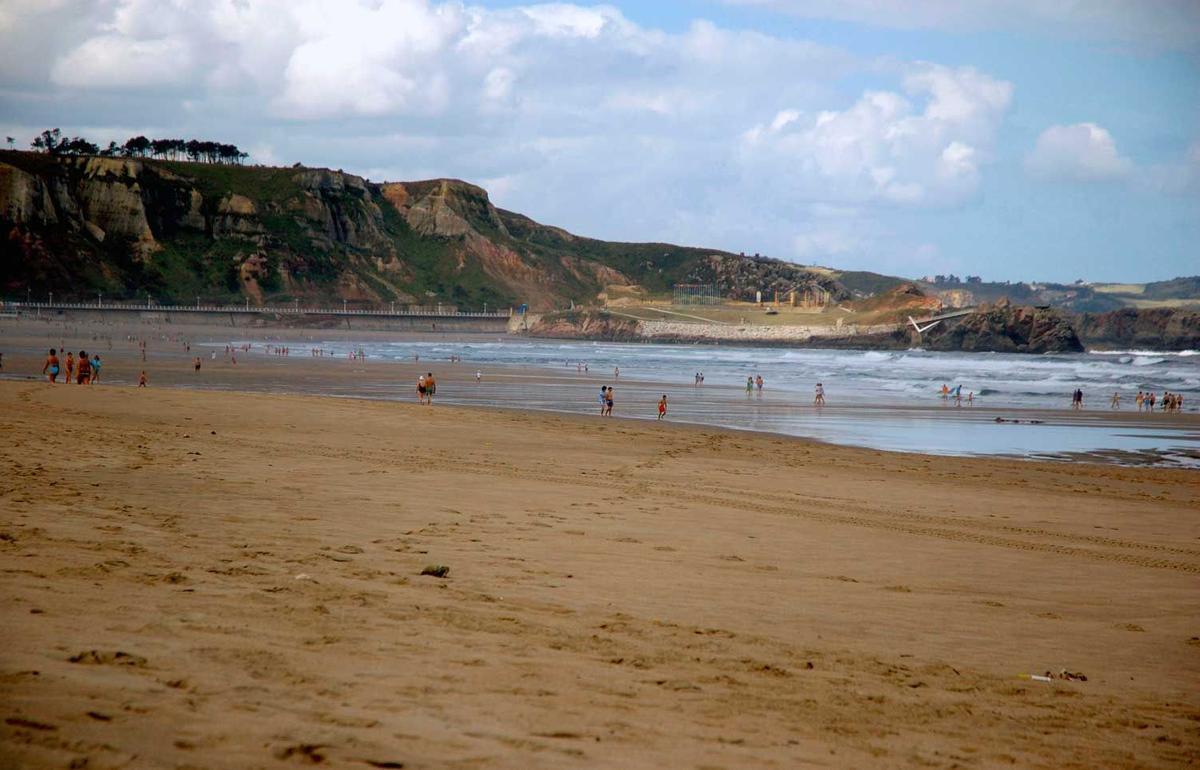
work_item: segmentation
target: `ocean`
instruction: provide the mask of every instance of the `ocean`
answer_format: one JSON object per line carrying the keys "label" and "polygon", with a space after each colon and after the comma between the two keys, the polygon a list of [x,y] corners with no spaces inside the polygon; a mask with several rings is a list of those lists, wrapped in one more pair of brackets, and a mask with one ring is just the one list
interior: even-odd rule
{"label": "ocean", "polygon": [[[985,455],[1165,464],[1200,468],[1200,433],[1192,420],[1158,412],[1141,420],[1114,419],[1108,404],[1114,391],[1122,393],[1121,415],[1133,415],[1137,390],[1181,393],[1188,414],[1200,408],[1200,355],[1195,351],[1172,353],[1139,350],[1060,355],[814,350],[790,348],[540,341],[515,338],[458,339],[357,343],[341,341],[311,342],[341,358],[359,348],[373,361],[412,362],[416,356],[438,374],[453,366],[458,377],[482,371],[482,383],[439,388],[438,402],[587,414],[595,412],[599,385],[614,383],[613,370],[618,367],[616,416],[652,419],[659,395],[668,394],[670,420],[807,437],[834,443],[949,456]],[[373,382],[337,395],[411,399],[412,383]],[[1083,389],[1085,411],[1029,414],[1013,410],[1068,410],[1074,389]],[[942,385],[962,387],[963,407],[939,397]],[[827,407],[812,408],[813,389],[818,381],[825,387]],[[745,394],[746,377],[764,377],[764,390]],[[704,372],[704,386],[695,387],[696,373]],[[311,343],[293,346],[302,356]],[[450,356],[461,357],[462,363],[448,364]]]}

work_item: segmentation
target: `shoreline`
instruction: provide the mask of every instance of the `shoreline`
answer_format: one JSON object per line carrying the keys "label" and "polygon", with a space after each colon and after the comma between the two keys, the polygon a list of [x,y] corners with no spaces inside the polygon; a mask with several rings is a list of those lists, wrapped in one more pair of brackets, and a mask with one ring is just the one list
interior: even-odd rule
{"label": "shoreline", "polygon": [[[807,439],[827,444],[946,456],[1020,456],[1063,461],[1200,466],[1200,413],[1156,414],[1100,409],[1072,410],[988,405],[984,399],[974,406],[955,407],[952,402],[884,404],[854,396],[816,409],[794,390],[774,389],[743,399],[741,387],[715,382],[696,387],[691,383],[640,378],[627,371],[625,377],[614,383],[609,373],[582,373],[550,363],[524,364],[366,359],[351,361],[335,356],[311,357],[304,348],[287,357],[268,355],[260,349],[243,355],[237,367],[224,359],[221,341],[195,340],[192,353],[185,353],[181,342],[151,341],[148,362],[139,361],[135,344],[118,335],[146,329],[104,329],[119,337],[91,339],[108,363],[104,383],[134,385],[139,368],[149,369],[151,387],[181,387],[204,390],[312,394],[405,402],[418,373],[434,368],[444,387],[438,401],[485,409],[517,409],[539,414],[590,414],[594,388],[602,383],[618,384],[618,418],[653,419],[655,402],[662,391],[671,394],[668,421]],[[0,379],[32,382],[41,357],[36,351],[46,342],[46,329],[36,328],[33,333],[5,338],[10,347]],[[447,343],[441,335],[406,335],[398,341]],[[292,341],[262,334],[249,337],[258,345]],[[202,356],[202,372],[193,374],[188,363],[197,354]],[[479,366],[487,371],[484,382],[477,386],[472,375]],[[337,336],[348,342],[363,338],[359,332],[344,332]],[[376,341],[397,342],[397,335],[377,332]],[[468,345],[479,337],[458,335],[453,339]],[[96,330],[61,329],[81,337]],[[319,339],[302,339],[306,348]]]}

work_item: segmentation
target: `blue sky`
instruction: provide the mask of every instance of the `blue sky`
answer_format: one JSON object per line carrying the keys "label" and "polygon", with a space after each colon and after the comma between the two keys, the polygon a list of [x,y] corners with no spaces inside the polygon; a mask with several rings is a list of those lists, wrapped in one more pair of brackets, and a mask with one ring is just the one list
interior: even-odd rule
{"label": "blue sky", "polygon": [[662,240],[905,275],[955,272],[993,279],[1144,281],[1200,272],[1200,4],[1187,0],[1052,2],[1037,0],[710,0],[545,4],[491,0],[468,4],[430,0],[182,0],[168,6],[148,0],[0,0],[0,129],[23,144],[48,125],[103,142],[136,134],[204,137],[236,142],[261,162],[322,164],[386,181],[451,175],[485,185],[497,204],[585,235],[615,240]]}

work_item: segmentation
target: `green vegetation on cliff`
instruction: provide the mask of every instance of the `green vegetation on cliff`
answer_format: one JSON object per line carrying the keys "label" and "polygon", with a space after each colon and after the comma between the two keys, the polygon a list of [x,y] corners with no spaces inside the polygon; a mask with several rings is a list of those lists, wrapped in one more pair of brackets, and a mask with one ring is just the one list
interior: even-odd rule
{"label": "green vegetation on cliff", "polygon": [[349,301],[363,306],[387,303],[472,307],[526,304],[539,309],[591,302],[610,285],[638,285],[653,293],[666,293],[678,282],[716,282],[728,296],[741,297],[760,288],[817,284],[839,297],[846,292],[832,277],[777,260],[751,260],[723,252],[661,244],[623,244],[582,238],[494,207],[483,189],[455,180],[374,184],[352,175],[326,169],[254,167],[134,158],[120,158],[0,151],[0,158],[0,292],[9,297],[53,293],[60,298],[89,298],[99,292],[113,299],[151,297],[163,302],[222,301]]}

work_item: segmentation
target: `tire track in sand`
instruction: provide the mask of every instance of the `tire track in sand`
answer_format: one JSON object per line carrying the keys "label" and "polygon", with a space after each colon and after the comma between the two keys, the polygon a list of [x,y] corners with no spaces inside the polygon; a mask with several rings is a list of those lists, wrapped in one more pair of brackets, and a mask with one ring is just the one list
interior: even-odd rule
{"label": "tire track in sand", "polygon": [[[562,485],[603,489],[621,493],[674,500],[684,499],[728,509],[793,517],[826,524],[852,526],[945,540],[1066,556],[1200,575],[1200,563],[1159,558],[1147,554],[1092,550],[1081,545],[1094,545],[1131,551],[1200,555],[1195,550],[1094,536],[1076,535],[959,518],[948,520],[929,515],[885,512],[839,502],[823,501],[824,506],[838,510],[815,510],[778,503],[770,504],[722,494],[704,491],[703,487],[646,480],[632,481],[611,478],[605,474],[583,472],[576,474],[555,473],[543,466],[535,470],[503,462],[464,459],[456,454],[444,453],[406,459],[403,468],[396,468],[394,457],[381,450],[336,450],[307,445],[303,450],[308,454],[337,459],[351,459],[384,465],[393,470],[410,469],[431,472],[452,470],[472,475],[485,475]],[[1080,545],[1025,540],[977,531],[987,529],[1035,537],[1049,537]],[[279,452],[295,450],[295,445],[254,439],[255,444]],[[746,489],[746,496],[783,498]]]}

